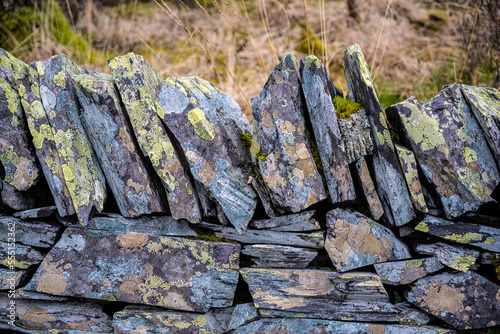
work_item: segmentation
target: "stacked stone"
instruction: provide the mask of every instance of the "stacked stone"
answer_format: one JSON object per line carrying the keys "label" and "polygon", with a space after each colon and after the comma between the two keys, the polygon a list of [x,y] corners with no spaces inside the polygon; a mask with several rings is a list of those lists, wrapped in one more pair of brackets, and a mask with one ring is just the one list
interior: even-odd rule
{"label": "stacked stone", "polygon": [[497,90],[461,85],[448,85],[434,98],[422,104],[412,97],[383,111],[360,46],[354,44],[344,54],[344,67],[349,91],[346,98],[362,109],[346,116],[334,103],[345,98],[319,59],[311,55],[299,61],[291,54],[286,55],[273,71],[260,94],[252,100],[252,127],[234,99],[198,77],[163,79],[143,57],[131,53],[108,61],[112,75],[87,71],[63,54],[28,65],[0,49],[0,159],[3,168],[0,225],[0,329],[28,333],[232,333],[442,333],[500,325],[500,249],[500,207],[494,198],[500,175],[500,94]]}

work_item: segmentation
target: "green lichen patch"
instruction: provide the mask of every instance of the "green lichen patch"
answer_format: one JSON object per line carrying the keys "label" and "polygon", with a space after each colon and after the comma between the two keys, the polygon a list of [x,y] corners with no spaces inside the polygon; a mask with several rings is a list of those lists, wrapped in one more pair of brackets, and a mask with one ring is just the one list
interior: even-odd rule
{"label": "green lichen patch", "polygon": [[336,112],[337,118],[348,119],[350,118],[350,116],[363,108],[361,104],[345,99],[340,96],[336,96],[333,98],[333,102]]}

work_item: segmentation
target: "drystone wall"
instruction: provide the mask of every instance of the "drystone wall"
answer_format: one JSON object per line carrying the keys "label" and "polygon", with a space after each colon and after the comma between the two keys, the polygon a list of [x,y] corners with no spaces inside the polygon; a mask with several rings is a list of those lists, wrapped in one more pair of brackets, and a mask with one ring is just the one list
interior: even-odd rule
{"label": "drystone wall", "polygon": [[0,160],[2,166],[0,232],[0,331],[27,333],[441,333],[500,326],[500,210],[495,190],[500,180],[500,94],[498,90],[454,84],[445,86],[439,94],[424,103],[412,98],[383,110],[359,45],[348,47],[343,59],[348,88],[347,98],[334,84],[321,61],[312,55],[299,61],[290,53],[278,64],[259,95],[252,100],[252,126],[234,99],[199,77],[163,79],[143,57],[132,53],[109,60],[110,75],[88,71],[63,54],[28,65],[0,49]]}

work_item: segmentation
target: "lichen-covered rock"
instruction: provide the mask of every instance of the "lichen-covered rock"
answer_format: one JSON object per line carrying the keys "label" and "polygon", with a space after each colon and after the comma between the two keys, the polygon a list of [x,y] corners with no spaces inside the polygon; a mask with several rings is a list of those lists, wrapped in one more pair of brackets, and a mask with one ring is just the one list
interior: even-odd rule
{"label": "lichen-covered rock", "polygon": [[216,308],[209,311],[206,315],[207,319],[212,325],[215,329],[217,333],[225,333],[233,330],[237,328],[253,321],[259,318],[259,314],[253,303],[247,303],[243,304],[239,304],[233,307],[223,308]]}
{"label": "lichen-covered rock", "polygon": [[335,267],[342,272],[376,263],[407,259],[411,257],[408,247],[395,237],[392,231],[358,212],[347,209],[338,208],[328,212],[326,216],[327,228],[328,228],[325,243],[325,247]]}
{"label": "lichen-covered rock", "polygon": [[152,305],[187,311],[206,312],[211,307],[225,307],[231,305],[238,280],[238,265],[240,245],[235,243],[218,243],[174,237],[163,237],[134,232],[126,233],[68,228],[58,242],[46,256],[34,276],[25,288],[27,290],[65,296],[80,297]]}
{"label": "lichen-covered rock", "polygon": [[431,273],[433,273],[443,268],[444,266],[438,259],[434,257],[423,259],[414,259],[410,260],[381,263],[375,264],[374,266],[377,273],[380,277],[383,283],[393,285],[404,285],[426,276]]}
{"label": "lichen-covered rock", "polygon": [[414,208],[418,211],[425,213],[429,212],[428,211],[418,174],[418,169],[416,160],[413,152],[400,145],[395,145],[398,155],[405,178],[411,197]]}
{"label": "lichen-covered rock", "polygon": [[20,211],[13,213],[13,216],[24,220],[34,219],[45,218],[53,216],[58,207],[54,206],[46,206],[48,207],[43,207],[21,211]]}
{"label": "lichen-covered rock", "polygon": [[427,325],[430,321],[430,318],[428,314],[416,308],[407,302],[403,302],[395,304],[395,306],[399,312],[399,319],[400,317],[399,323],[404,325],[419,326]]}
{"label": "lichen-covered rock", "polygon": [[107,61],[128,115],[136,137],[143,154],[149,158],[156,172],[162,181],[166,192],[171,213],[174,219],[185,219],[193,223],[201,222],[201,214],[194,187],[165,128],[158,115],[163,113],[162,107],[155,102],[160,92],[163,79],[143,57],[132,53]]}
{"label": "lichen-covered rock", "polygon": [[[26,246],[21,244],[14,244],[0,241],[0,263],[6,267],[14,267],[20,269],[27,269],[31,266],[38,264],[43,260],[44,256],[37,250],[30,246]],[[9,243],[12,247],[9,247]]]}
{"label": "lichen-covered rock", "polygon": [[366,61],[359,45],[355,44],[349,47],[344,54],[343,65],[349,91],[357,102],[361,103],[367,114],[374,142],[373,167],[378,194],[384,207],[385,217],[389,224],[399,226],[406,224],[415,217],[409,193],[406,184],[391,137],[385,116],[380,104]]}
{"label": "lichen-covered rock", "polygon": [[427,312],[443,320],[454,327],[461,330],[478,328],[482,328],[499,325],[500,319],[500,288],[496,285],[471,270],[463,273],[445,273],[420,279],[408,293],[407,298],[410,302]]}
{"label": "lichen-covered rock", "polygon": [[251,100],[254,129],[261,151],[256,157],[256,162],[260,171],[265,189],[272,204],[277,210],[296,213],[326,198],[327,196],[311,150],[309,141],[306,135],[305,112],[299,82],[298,64],[296,58],[291,54],[287,54],[276,67],[259,95]]}
{"label": "lichen-covered rock", "polygon": [[468,106],[458,85],[449,85],[433,98],[422,104],[412,97],[387,109],[387,113],[391,116],[391,123],[398,129],[400,137],[407,147],[413,151],[420,167],[427,180],[432,186],[440,197],[444,212],[449,219],[460,216],[468,211],[476,211],[481,204],[485,203],[500,180],[500,176],[494,159],[479,125]]}
{"label": "lichen-covered rock", "polygon": [[351,115],[348,119],[338,119],[338,123],[344,144],[346,151],[347,162],[350,164],[363,158],[364,156],[373,154],[373,140],[371,136],[371,128],[365,110],[362,109]]}
{"label": "lichen-covered rock", "polygon": [[316,214],[316,210],[311,210],[304,212],[277,217],[269,219],[252,220],[249,224],[250,227],[258,229],[263,229],[275,231],[295,232],[308,231],[318,230],[321,228],[317,220],[312,217]]}
{"label": "lichen-covered rock", "polygon": [[0,241],[7,242],[14,242],[29,246],[43,248],[47,248],[51,247],[55,244],[57,236],[62,227],[60,226],[39,221],[26,221],[13,217],[0,214]]}
{"label": "lichen-covered rock", "polygon": [[418,244],[415,249],[418,253],[426,255],[434,255],[443,264],[453,269],[464,272],[470,269],[476,262],[480,254],[480,252],[476,250],[455,245],[451,245],[439,242],[434,244]]}
{"label": "lichen-covered rock", "polygon": [[0,267],[0,290],[14,290],[22,284],[26,277],[26,271],[20,270],[15,271],[12,269],[8,269]]}
{"label": "lichen-covered rock", "polygon": [[313,249],[295,247],[278,245],[262,244],[254,244],[250,245],[244,246],[241,253],[251,257],[253,263],[252,267],[263,268],[296,268],[301,269],[306,268],[309,263],[318,255],[318,251]]}
{"label": "lichen-covered rock", "polygon": [[373,219],[378,220],[381,218],[384,213],[383,207],[377,192],[366,161],[362,156],[354,165],[354,176],[357,180],[359,184],[364,196],[364,200],[371,215]]}
{"label": "lichen-covered rock", "polygon": [[179,143],[194,178],[202,184],[216,200],[224,215],[239,232],[243,232],[253,216],[257,203],[257,196],[247,181],[252,172],[251,163],[246,150],[240,138],[240,134],[249,134],[251,130],[249,123],[236,101],[227,94],[223,94],[212,84],[196,77],[187,78],[166,78],[156,103],[162,107],[156,109],[158,114]]}
{"label": "lichen-covered rock", "polygon": [[333,103],[333,99],[335,92],[333,83],[327,72],[324,64],[315,56],[310,56],[301,60],[299,74],[300,72],[300,81],[307,108],[307,112],[312,125],[317,150],[321,161],[322,169],[329,195],[332,203],[342,203],[352,201],[356,198],[353,181],[351,176],[343,142],[337,121],[336,112]]}
{"label": "lichen-covered rock", "polygon": [[26,191],[18,191],[15,187],[8,183],[0,179],[0,196],[1,198],[0,203],[2,203],[12,210],[26,210],[34,208],[47,203],[45,202],[40,203],[40,197],[42,196],[48,198],[39,192],[37,192],[41,189],[36,189],[41,182]]}
{"label": "lichen-covered rock", "polygon": [[76,75],[72,78],[76,84],[79,101],[82,107],[81,120],[113,194],[121,214],[125,217],[134,217],[155,212],[165,212],[166,208],[161,199],[158,188],[140,154],[140,150],[136,145],[132,136],[132,132],[125,117],[119,94],[110,75],[102,74]]}
{"label": "lichen-covered rock", "polygon": [[467,244],[485,249],[491,251],[500,253],[500,229],[488,226],[480,225],[469,223],[449,221],[445,219],[428,215],[426,215],[420,223],[415,228],[415,230],[423,232],[451,241],[464,244]]}

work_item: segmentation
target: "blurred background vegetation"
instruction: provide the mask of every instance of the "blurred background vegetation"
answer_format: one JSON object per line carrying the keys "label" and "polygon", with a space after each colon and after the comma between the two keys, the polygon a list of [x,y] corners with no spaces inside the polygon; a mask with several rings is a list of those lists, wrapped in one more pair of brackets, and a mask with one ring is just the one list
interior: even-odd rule
{"label": "blurred background vegetation", "polygon": [[276,64],[288,52],[293,52],[298,58],[314,53],[326,64],[335,84],[347,92],[342,66],[343,51],[351,44],[360,44],[370,67],[383,108],[413,95],[423,101],[437,94],[442,85],[455,82],[475,85],[499,87],[500,29],[500,0],[465,0],[443,1],[419,0],[158,0],[149,1],[125,0],[4,0],[0,12],[0,46],[26,62],[44,59],[63,51],[79,64],[96,71],[109,72],[106,63],[107,59],[130,52],[142,54],[163,77],[196,75],[212,82],[222,90],[236,98],[247,114],[250,113],[250,99],[259,93]]}

